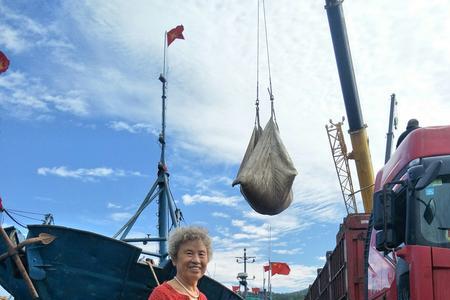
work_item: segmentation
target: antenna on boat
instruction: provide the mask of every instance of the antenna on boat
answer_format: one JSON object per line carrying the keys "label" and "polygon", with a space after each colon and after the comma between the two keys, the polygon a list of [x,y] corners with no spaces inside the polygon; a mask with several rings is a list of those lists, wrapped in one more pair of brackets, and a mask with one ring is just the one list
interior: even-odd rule
{"label": "antenna on boat", "polygon": [[[167,39],[168,34],[166,31],[164,42],[164,56],[163,71],[158,78],[162,85],[162,114],[161,131],[158,140],[161,146],[161,155],[157,167],[158,170],[156,179],[144,200],[134,215],[129,220],[112,238],[117,238],[120,234],[120,240],[127,242],[141,242],[145,244],[148,242],[159,242],[159,249],[158,253],[146,251],[141,252],[145,254],[158,257],[160,260],[160,265],[164,265],[168,256],[167,243],[169,228],[173,228],[179,227],[182,216],[181,212],[176,206],[169,185],[169,175],[165,160],[166,137],[165,133],[166,123],[166,91],[167,87],[166,68],[166,49],[168,44]],[[158,198],[158,237],[134,238],[126,238],[141,213],[157,196]],[[173,225],[169,227],[168,224],[169,214]]]}

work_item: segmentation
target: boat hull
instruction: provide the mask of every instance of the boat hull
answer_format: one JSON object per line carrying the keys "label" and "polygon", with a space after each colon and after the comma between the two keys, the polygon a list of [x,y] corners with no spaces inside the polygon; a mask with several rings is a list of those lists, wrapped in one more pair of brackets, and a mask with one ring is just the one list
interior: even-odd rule
{"label": "boat hull", "polygon": [[[41,233],[46,233],[57,237],[52,243],[45,245],[39,243],[30,245],[26,249],[24,259],[28,272],[39,295],[41,300],[58,300],[69,299],[73,300],[128,299],[143,300],[147,298],[157,284],[149,266],[144,262],[138,261],[141,254],[141,249],[121,241],[94,233],[60,226],[48,225],[30,225],[27,238],[37,237]],[[222,285],[205,275],[199,283],[200,290],[211,300],[226,300],[243,299]],[[6,259],[9,273],[0,274],[0,283],[18,300],[26,300],[31,299],[20,276],[13,280],[13,272],[14,268],[10,259]],[[166,268],[153,267],[160,283],[172,278],[176,271],[171,264],[167,264]]]}

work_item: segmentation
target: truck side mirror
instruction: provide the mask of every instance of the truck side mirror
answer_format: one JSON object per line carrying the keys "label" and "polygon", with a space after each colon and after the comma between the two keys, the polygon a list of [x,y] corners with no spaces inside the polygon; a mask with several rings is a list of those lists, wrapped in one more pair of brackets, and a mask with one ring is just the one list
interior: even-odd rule
{"label": "truck side mirror", "polygon": [[421,190],[423,189],[431,183],[438,175],[440,170],[443,163],[442,160],[438,160],[440,161],[435,161],[430,164],[425,170],[423,175],[420,177],[415,186],[415,190]]}
{"label": "truck side mirror", "polygon": [[376,237],[376,247],[378,251],[383,251],[398,247],[403,241],[403,233],[404,229],[402,223],[398,221],[399,219],[404,201],[400,201],[401,195],[394,192],[390,186],[397,184],[406,184],[402,181],[398,181],[386,184],[382,191],[377,192],[375,196],[374,207],[374,229],[378,230]]}
{"label": "truck side mirror", "polygon": [[378,191],[374,194],[373,199],[374,197],[373,206],[373,224],[375,230],[382,230],[384,226],[384,208],[383,191]]}

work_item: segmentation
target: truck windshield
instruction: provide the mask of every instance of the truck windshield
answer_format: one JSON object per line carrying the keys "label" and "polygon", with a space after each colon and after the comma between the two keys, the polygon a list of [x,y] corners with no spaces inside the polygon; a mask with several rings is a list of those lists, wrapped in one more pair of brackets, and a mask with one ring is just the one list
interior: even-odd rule
{"label": "truck windshield", "polygon": [[424,189],[416,192],[418,215],[419,224],[416,224],[417,232],[417,242],[418,244],[450,248],[450,239],[449,235],[450,225],[450,175],[440,175]]}

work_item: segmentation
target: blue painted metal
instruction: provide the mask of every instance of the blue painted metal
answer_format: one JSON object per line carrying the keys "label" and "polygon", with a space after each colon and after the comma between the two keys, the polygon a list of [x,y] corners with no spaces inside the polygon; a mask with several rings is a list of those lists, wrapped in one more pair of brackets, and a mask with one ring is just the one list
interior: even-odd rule
{"label": "blue painted metal", "polygon": [[[165,149],[166,145],[165,140],[166,116],[166,85],[167,81],[163,73],[159,78],[162,84],[162,126],[159,141],[161,145],[161,154],[160,161],[158,167],[158,185],[161,192],[159,195],[158,218],[158,229],[160,237],[168,237],[168,230],[167,226],[168,222],[168,216],[167,212],[169,200],[174,200],[172,199],[168,199],[166,191],[170,188],[167,183],[167,169],[165,159]],[[167,240],[163,240],[159,242],[159,254],[161,258],[161,262],[164,262],[168,255],[167,248]],[[174,225],[178,228],[178,223]]]}
{"label": "blue painted metal", "polygon": [[[29,230],[28,238],[36,237],[43,232],[53,235],[57,238],[49,245],[34,244],[28,247],[26,251],[29,271],[31,277],[41,298],[50,300],[65,299],[70,295],[70,299],[147,299],[152,287],[156,286],[156,282],[153,277],[149,266],[138,261],[142,249],[121,241],[90,232],[58,226],[38,225],[28,226]],[[161,279],[165,279],[162,269],[154,268]]]}
{"label": "blue painted metal", "polygon": [[[12,259],[8,258],[0,262],[0,285],[17,299],[31,299],[25,283],[22,279],[19,272]],[[13,227],[9,227],[4,229],[15,245],[21,241],[20,235],[17,230]],[[0,238],[0,254],[6,253],[8,250],[6,243]],[[19,252],[19,257],[23,260],[24,256],[24,252]]]}
{"label": "blue painted metal", "polygon": [[[57,238],[49,245],[33,244],[28,246],[22,258],[27,266],[29,274],[39,294],[41,300],[80,300],[121,299],[146,300],[153,289],[157,284],[148,265],[144,262],[138,260],[141,253],[141,249],[122,241],[90,232],[54,225],[30,225],[27,238],[37,237],[41,232],[53,235]],[[12,260],[8,258],[0,264],[0,284],[18,300],[27,300],[31,299],[24,283],[20,276],[16,276]],[[204,276],[199,283],[199,289],[211,300],[238,300],[242,298],[211,278]],[[155,266],[154,270],[160,282],[171,279],[177,272],[170,262],[163,268]],[[0,240],[0,252],[5,250],[7,246]],[[9,235],[15,229],[11,227],[6,229]]]}

